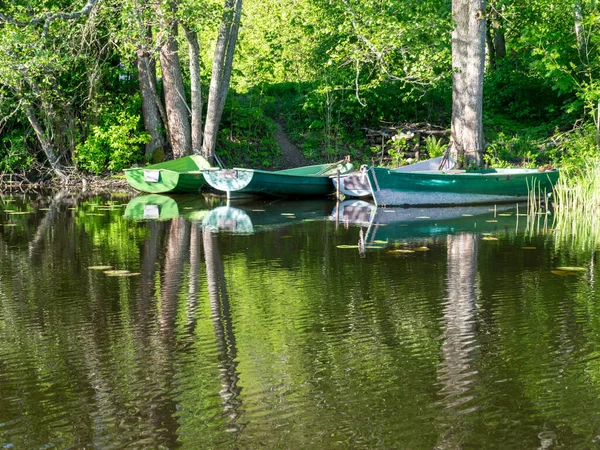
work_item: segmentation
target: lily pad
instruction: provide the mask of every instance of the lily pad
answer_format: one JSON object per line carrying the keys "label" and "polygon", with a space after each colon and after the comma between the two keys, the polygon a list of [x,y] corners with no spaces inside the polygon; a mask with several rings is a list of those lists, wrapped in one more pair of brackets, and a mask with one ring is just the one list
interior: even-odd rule
{"label": "lily pad", "polygon": [[4,224],[0,224],[0,226],[5,227],[16,227],[17,225],[18,224],[11,223],[8,223]]}
{"label": "lily pad", "polygon": [[535,250],[538,248],[534,246],[525,246],[523,247],[522,248],[522,249],[527,250]]}
{"label": "lily pad", "polygon": [[499,220],[491,219],[493,220],[488,220],[485,222],[492,223],[497,223],[498,221]]}
{"label": "lily pad", "polygon": [[498,216],[507,217],[511,216],[514,214],[512,213],[499,213]]}
{"label": "lily pad", "polygon": [[498,238],[490,236],[485,236],[481,238],[483,239],[481,240],[492,241],[498,241]]}
{"label": "lily pad", "polygon": [[105,272],[104,270],[104,274],[108,276],[122,276],[130,273],[130,271],[128,270],[106,270]]}
{"label": "lily pad", "polygon": [[427,247],[423,246],[424,247],[419,247],[414,250],[420,252],[426,252],[431,250]]}
{"label": "lily pad", "polygon": [[282,216],[295,216],[295,214],[293,213],[281,213]]}
{"label": "lily pad", "polygon": [[390,250],[385,253],[396,254],[404,254],[415,253],[415,250],[403,249],[393,249],[395,250]]}
{"label": "lily pad", "polygon": [[26,211],[6,211],[7,214],[14,215],[21,215],[32,214],[32,212]]}
{"label": "lily pad", "polygon": [[345,245],[341,244],[343,245],[338,245],[337,248],[344,249],[355,249],[359,248],[358,245]]}
{"label": "lily pad", "polygon": [[573,266],[563,266],[561,267],[556,267],[556,270],[570,272],[585,272],[588,270],[587,269],[583,267]]}
{"label": "lily pad", "polygon": [[471,217],[474,215],[472,214],[462,214],[463,217]]}
{"label": "lily pad", "polygon": [[113,266],[107,265],[97,265],[95,266],[91,266],[87,268],[90,270],[95,270],[106,271],[113,268]]}
{"label": "lily pad", "polygon": [[428,219],[431,217],[427,216],[420,216],[416,217],[416,219]]}
{"label": "lily pad", "polygon": [[578,274],[575,272],[566,271],[560,270],[552,270],[551,273],[553,273],[553,274],[565,277],[571,276],[575,276]]}

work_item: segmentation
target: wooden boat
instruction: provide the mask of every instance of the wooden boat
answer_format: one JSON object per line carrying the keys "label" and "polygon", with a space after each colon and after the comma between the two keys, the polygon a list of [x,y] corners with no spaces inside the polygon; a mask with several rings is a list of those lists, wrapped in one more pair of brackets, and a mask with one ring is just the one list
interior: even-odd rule
{"label": "wooden boat", "polygon": [[538,195],[550,192],[558,179],[559,173],[556,169],[543,171],[536,169],[499,169],[431,171],[401,172],[379,167],[368,167],[366,171],[376,205],[405,206],[430,205],[434,206],[466,205],[526,201],[532,192]]}
{"label": "wooden boat", "polygon": [[352,164],[345,160],[337,163],[307,166],[277,171],[267,171],[242,168],[226,169],[204,169],[203,173],[207,183],[216,189],[227,193],[228,198],[232,193],[239,194],[244,194],[286,197],[299,197],[324,196],[334,193],[335,189],[329,176],[337,172],[346,173],[352,171]]}
{"label": "wooden boat", "polygon": [[126,178],[131,187],[139,191],[149,193],[197,193],[202,187],[205,181],[201,169],[209,168],[211,166],[206,159],[199,155],[191,155],[173,160],[144,167],[125,169]]}
{"label": "wooden boat", "polygon": [[[340,184],[339,191],[347,197],[365,197],[373,195],[369,184],[367,175],[365,170],[348,173],[339,177]],[[398,172],[431,171],[452,169],[456,163],[450,158],[442,156],[399,167],[391,170]],[[331,177],[336,189],[338,185],[338,177],[335,175]]]}

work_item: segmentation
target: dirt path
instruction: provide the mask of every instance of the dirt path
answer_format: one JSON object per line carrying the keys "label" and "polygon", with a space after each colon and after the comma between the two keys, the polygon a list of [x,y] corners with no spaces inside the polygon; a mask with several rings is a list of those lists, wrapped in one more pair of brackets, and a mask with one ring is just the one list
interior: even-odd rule
{"label": "dirt path", "polygon": [[277,128],[275,132],[275,139],[282,152],[281,162],[280,165],[281,169],[286,169],[304,166],[310,164],[308,160],[304,156],[301,149],[292,142],[285,131],[282,123],[276,122]]}

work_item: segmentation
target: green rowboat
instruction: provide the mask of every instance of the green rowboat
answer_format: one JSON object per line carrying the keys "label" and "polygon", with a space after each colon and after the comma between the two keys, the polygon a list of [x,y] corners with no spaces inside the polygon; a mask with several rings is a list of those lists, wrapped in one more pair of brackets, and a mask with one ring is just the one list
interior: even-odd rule
{"label": "green rowboat", "polygon": [[400,172],[378,167],[370,167],[366,170],[374,200],[377,205],[396,206],[418,206],[425,205],[440,206],[465,205],[514,202],[527,200],[531,194],[542,195],[550,193],[559,176],[558,170],[541,171],[537,169],[501,169],[432,171]]}
{"label": "green rowboat", "polygon": [[307,166],[277,171],[267,171],[241,168],[227,169],[204,169],[203,173],[207,183],[216,189],[227,193],[228,197],[233,193],[283,197],[300,197],[325,196],[336,192],[332,181],[329,177],[337,172],[346,173],[352,171],[352,164],[346,161],[337,163]]}
{"label": "green rowboat", "polygon": [[125,169],[126,178],[131,187],[139,191],[149,193],[197,193],[202,187],[205,181],[201,170],[211,166],[206,159],[199,155],[188,156],[165,162],[138,168]]}

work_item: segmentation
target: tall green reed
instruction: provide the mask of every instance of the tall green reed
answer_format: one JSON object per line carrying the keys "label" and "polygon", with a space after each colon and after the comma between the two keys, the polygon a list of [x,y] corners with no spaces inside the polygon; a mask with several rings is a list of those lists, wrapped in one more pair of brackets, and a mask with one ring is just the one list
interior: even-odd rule
{"label": "tall green reed", "polygon": [[600,246],[600,159],[587,161],[584,167],[576,169],[563,169],[554,191],[554,222],[553,227],[556,231],[557,243],[564,244],[583,250],[594,250]]}

